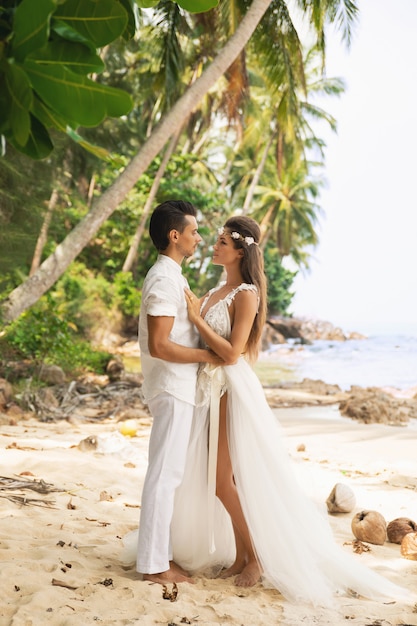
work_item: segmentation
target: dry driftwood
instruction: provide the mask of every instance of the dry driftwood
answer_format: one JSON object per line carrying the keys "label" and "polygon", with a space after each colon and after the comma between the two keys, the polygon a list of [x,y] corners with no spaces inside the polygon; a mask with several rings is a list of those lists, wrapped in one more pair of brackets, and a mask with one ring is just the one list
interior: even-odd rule
{"label": "dry driftwood", "polygon": [[42,480],[42,479],[38,481],[21,477],[17,478],[13,478],[0,476],[0,497],[7,499],[15,504],[36,506],[54,508],[55,501],[46,499],[29,497],[23,493],[5,493],[8,492],[14,492],[18,490],[23,490],[28,489],[43,494],[60,491],[64,491],[64,490]]}
{"label": "dry driftwood", "polygon": [[94,422],[98,420],[115,419],[120,414],[130,409],[144,410],[141,394],[141,388],[136,380],[126,380],[111,382],[103,386],[94,383],[78,381],[48,387],[48,395],[43,389],[35,390],[28,386],[22,396],[22,402],[25,408],[35,413],[41,421],[56,421],[66,419],[72,416],[88,421]]}
{"label": "dry driftwood", "polygon": [[42,493],[46,494],[55,491],[63,491],[63,489],[55,487],[50,483],[46,483],[42,478],[39,481],[21,477],[17,478],[12,478],[8,477],[0,476],[0,490],[5,490],[28,489]]}
{"label": "dry driftwood", "polygon": [[4,498],[16,504],[23,505],[23,506],[28,505],[43,507],[48,508],[54,508],[55,502],[54,500],[48,500],[36,498],[30,498],[22,494],[0,494],[0,498]]}

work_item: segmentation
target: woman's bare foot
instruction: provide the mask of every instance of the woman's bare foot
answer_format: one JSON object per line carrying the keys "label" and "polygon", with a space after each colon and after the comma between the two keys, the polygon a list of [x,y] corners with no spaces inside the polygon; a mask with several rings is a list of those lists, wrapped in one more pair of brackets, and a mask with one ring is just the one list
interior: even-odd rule
{"label": "woman's bare foot", "polygon": [[174,561],[170,561],[170,569],[179,573],[184,576],[189,577],[191,577],[190,576],[189,572],[186,571],[179,565]]}
{"label": "woman's bare foot", "polygon": [[246,565],[246,561],[244,560],[236,560],[230,567],[222,570],[221,571],[219,575],[219,578],[224,579],[234,576],[241,573],[245,567]]}
{"label": "woman's bare foot", "polygon": [[195,581],[190,577],[182,573],[175,568],[171,566],[170,569],[163,572],[151,574],[143,574],[143,580],[156,583],[162,584],[179,583],[183,582],[194,583]]}
{"label": "woman's bare foot", "polygon": [[243,569],[240,574],[236,576],[235,581],[234,580],[236,586],[245,587],[249,587],[253,586],[260,580],[261,576],[261,570],[257,561],[250,561]]}

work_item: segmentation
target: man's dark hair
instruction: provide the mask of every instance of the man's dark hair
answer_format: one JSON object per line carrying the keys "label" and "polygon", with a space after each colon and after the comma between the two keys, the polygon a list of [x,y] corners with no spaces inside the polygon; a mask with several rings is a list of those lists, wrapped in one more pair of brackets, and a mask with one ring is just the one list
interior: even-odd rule
{"label": "man's dark hair", "polygon": [[164,202],[155,208],[150,219],[149,232],[154,245],[159,252],[166,250],[169,244],[169,240],[168,236],[170,231],[177,230],[182,233],[187,224],[186,217],[188,215],[196,217],[196,208],[190,202],[173,200]]}

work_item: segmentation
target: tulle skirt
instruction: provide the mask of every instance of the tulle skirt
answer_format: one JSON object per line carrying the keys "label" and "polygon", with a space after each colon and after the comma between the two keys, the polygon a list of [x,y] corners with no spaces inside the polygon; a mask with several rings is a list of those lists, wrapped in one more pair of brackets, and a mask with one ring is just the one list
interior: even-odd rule
{"label": "tulle skirt", "polygon": [[[282,429],[275,415],[269,406],[259,380],[249,364],[242,357],[235,365],[222,367],[223,385],[227,391],[228,437],[234,476],[241,504],[261,567],[263,585],[275,588],[291,602],[305,602],[320,606],[332,606],[336,594],[357,594],[374,599],[393,599],[413,601],[408,592],[360,563],[336,544],[325,511],[319,508],[307,494],[297,478],[293,462],[286,449]],[[235,544],[230,517],[219,500],[215,499],[214,518],[210,510],[211,506],[207,475],[210,408],[205,402],[196,408],[183,481],[176,493],[174,514],[171,527],[171,535],[174,560],[190,572],[217,571],[232,564],[235,554]],[[198,383],[207,390],[210,381],[207,376]]]}
{"label": "tulle skirt", "polygon": [[[308,602],[317,605],[331,605],[336,594],[353,592],[371,598],[410,598],[408,593],[378,574],[357,562],[354,555],[348,554],[336,544],[325,511],[317,506],[307,495],[297,479],[293,462],[285,447],[285,441],[281,426],[268,404],[260,382],[250,365],[242,357],[235,365],[223,367],[228,397],[228,439],[235,480],[241,504],[262,570],[264,585],[277,588],[288,600]],[[209,515],[210,501],[207,490],[209,407],[205,405],[196,408],[184,479],[176,494],[174,518],[172,524],[172,540],[174,560],[192,572],[226,567],[232,563],[235,555],[233,531],[230,519],[221,502],[217,499],[213,529]]]}

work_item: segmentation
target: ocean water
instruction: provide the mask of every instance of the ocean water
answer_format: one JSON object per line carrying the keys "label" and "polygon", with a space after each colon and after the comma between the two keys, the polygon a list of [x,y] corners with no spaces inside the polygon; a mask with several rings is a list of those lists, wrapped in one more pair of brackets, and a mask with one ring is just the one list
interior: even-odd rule
{"label": "ocean water", "polygon": [[268,351],[262,353],[256,366],[257,372],[263,383],[272,384],[287,381],[300,381],[306,378],[323,381],[330,384],[337,384],[346,391],[353,385],[362,386],[393,387],[403,391],[417,386],[417,333],[415,334],[392,334],[370,335],[366,339],[341,341],[316,341],[311,345],[301,345],[293,341],[280,345],[272,345]]}

